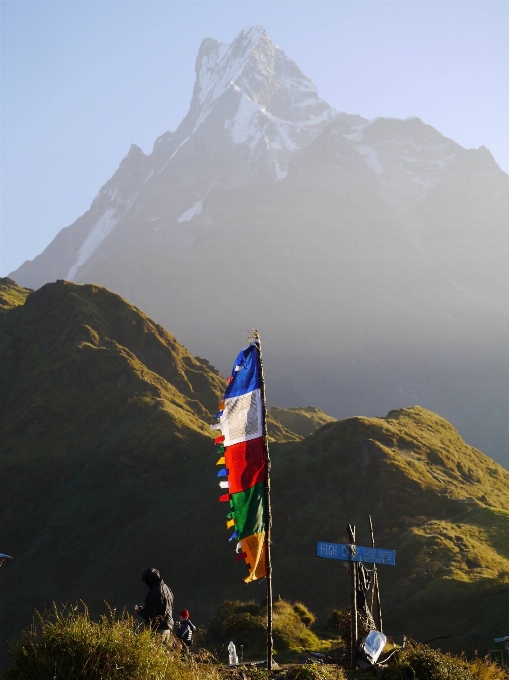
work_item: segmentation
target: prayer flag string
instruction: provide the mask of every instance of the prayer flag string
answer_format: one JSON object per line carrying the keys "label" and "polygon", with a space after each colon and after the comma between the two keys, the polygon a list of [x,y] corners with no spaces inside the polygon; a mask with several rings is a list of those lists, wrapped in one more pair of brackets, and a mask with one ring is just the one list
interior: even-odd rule
{"label": "prayer flag string", "polygon": [[236,561],[245,560],[249,573],[244,580],[248,583],[266,576],[265,534],[267,519],[266,515],[265,486],[267,474],[263,440],[264,428],[261,398],[261,385],[257,346],[251,343],[239,353],[227,382],[226,392],[215,417],[219,422],[210,428],[220,430],[222,434],[214,440],[216,451],[221,456],[216,463],[226,466],[216,475],[227,480],[219,482],[220,488],[228,490],[228,494],[221,495],[219,500],[230,504],[227,527],[235,529],[228,541],[238,540]]}

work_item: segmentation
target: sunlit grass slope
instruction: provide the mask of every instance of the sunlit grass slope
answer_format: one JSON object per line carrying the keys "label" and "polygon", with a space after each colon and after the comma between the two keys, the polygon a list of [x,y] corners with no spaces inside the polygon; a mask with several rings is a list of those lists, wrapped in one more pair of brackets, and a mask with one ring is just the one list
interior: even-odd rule
{"label": "sunlit grass slope", "polygon": [[18,285],[15,281],[7,277],[0,277],[0,314],[1,314],[17,306],[23,305],[27,297],[31,291]]}
{"label": "sunlit grass slope", "polygon": [[[6,294],[18,300],[0,319],[0,425],[3,443],[0,453],[0,536],[3,549],[16,557],[13,563],[2,568],[2,605],[0,615],[0,648],[5,649],[5,638],[30,621],[34,609],[53,601],[84,600],[96,611],[104,598],[120,607],[143,599],[145,592],[139,576],[148,565],[158,566],[177,593],[176,607],[194,607],[198,624],[228,595],[237,596],[243,591],[243,569],[236,563],[226,527],[224,506],[218,503],[217,460],[209,426],[225,388],[224,378],[204,359],[194,357],[165,330],[120,297],[100,287],[58,281],[26,296],[13,282],[6,282]],[[279,440],[298,438],[277,423]]]}
{"label": "sunlit grass slope", "polygon": [[55,606],[43,614],[37,612],[33,626],[23,632],[23,636],[13,647],[14,666],[2,677],[6,680],[28,680],[32,678],[39,680],[161,680],[220,680],[220,675],[214,666],[194,660],[181,658],[177,652],[169,652],[162,643],[159,636],[142,627],[125,611],[120,614],[109,608],[96,621],[91,617],[86,607],[81,602],[80,606],[59,608]]}
{"label": "sunlit grass slope", "polygon": [[[209,621],[207,632],[202,641],[208,649],[217,651],[224,647],[224,640],[232,640],[245,660],[263,659],[266,655],[267,633],[267,612],[266,603],[233,601],[225,600]],[[276,598],[273,603],[273,637],[278,661],[295,661],[297,655],[307,649],[317,650],[322,648],[323,643],[310,628],[314,620],[313,614],[301,602],[292,603]]]}
{"label": "sunlit grass slope", "polygon": [[[139,575],[148,566],[158,567],[176,594],[175,609],[189,608],[194,622],[203,626],[224,599],[261,602],[265,596],[264,584],[244,585],[242,564],[235,562],[234,542],[228,542],[225,504],[220,503],[216,459],[209,424],[225,386],[224,380],[206,360],[193,357],[166,331],[120,297],[96,285],[79,286],[61,281],[29,294],[24,305],[13,306],[0,317],[0,423],[2,439],[0,454],[0,537],[2,549],[16,558],[1,569],[2,603],[0,610],[0,648],[30,622],[33,610],[48,603],[85,600],[93,612],[102,611],[104,599],[120,610],[142,600],[146,592]],[[287,600],[303,602],[323,620],[332,609],[348,605],[348,577],[341,563],[315,557],[316,540],[344,541],[347,522],[357,524],[357,543],[370,546],[367,515],[372,514],[377,545],[397,550],[396,567],[379,567],[386,633],[407,634],[421,640],[452,634],[442,648],[487,651],[493,637],[509,633],[509,472],[465,443],[453,427],[440,417],[418,407],[393,411],[385,418],[354,418],[326,424],[297,442],[328,417],[308,407],[301,409],[271,409],[272,433],[272,471],[274,592]]]}
{"label": "sunlit grass slope", "polygon": [[268,429],[269,437],[278,442],[283,441],[298,441],[308,436],[325,424],[336,421],[336,419],[326,414],[313,406],[299,407],[285,409],[277,407],[273,407],[268,410]]}
{"label": "sunlit grass slope", "polygon": [[155,460],[163,456],[166,462],[181,463],[195,443],[209,437],[209,422],[225,381],[203,360],[194,358],[169,334],[121,298],[97,286],[77,286],[63,281],[46,286],[29,296],[26,303],[3,317],[0,328],[2,430],[4,441],[1,463],[9,480],[0,499],[3,517],[8,519],[21,498],[40,495],[69,481],[91,456],[100,458],[104,476],[122,470],[122,475],[150,482]]}
{"label": "sunlit grass slope", "polygon": [[[17,624],[29,622],[33,608],[52,600],[84,599],[93,606],[105,599],[144,598],[138,575],[152,562],[164,569],[174,551],[187,549],[196,542],[186,533],[192,530],[188,517],[205,476],[195,461],[214,455],[209,426],[225,382],[206,360],[192,357],[175,338],[117,295],[95,285],[79,286],[61,281],[30,294],[25,303],[0,317],[0,422],[2,441],[0,460],[0,530],[3,549],[15,556],[14,566],[2,571],[1,638],[12,633]],[[213,523],[221,535],[221,523]]]}
{"label": "sunlit grass slope", "polygon": [[[357,543],[371,546],[368,515],[372,515],[377,546],[397,550],[396,567],[379,567],[386,632],[398,634],[406,633],[422,640],[451,633],[452,638],[442,644],[453,649],[488,649],[493,637],[509,632],[509,573],[509,472],[477,450],[467,445],[452,426],[442,418],[417,406],[390,412],[386,418],[352,418],[325,426],[302,442],[277,448],[277,477],[274,481],[274,513],[284,525],[276,523],[275,553],[287,559],[290,554],[294,557],[286,577],[289,584],[299,580],[302,588],[306,587],[308,597],[299,596],[325,613],[331,602],[348,601],[348,578],[339,563],[314,557],[315,541],[320,540],[346,542],[346,523],[357,524]],[[298,573],[313,574],[305,586]],[[297,597],[297,591],[293,590],[286,596]]]}

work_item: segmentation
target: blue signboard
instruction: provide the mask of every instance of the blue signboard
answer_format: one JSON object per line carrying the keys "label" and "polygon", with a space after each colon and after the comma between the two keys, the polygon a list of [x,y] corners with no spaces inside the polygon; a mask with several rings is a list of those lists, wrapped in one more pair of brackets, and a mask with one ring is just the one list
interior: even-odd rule
{"label": "blue signboard", "polygon": [[390,565],[395,566],[396,551],[392,550],[355,546],[355,553],[352,559],[350,548],[347,544],[342,544],[322,542],[317,542],[317,556],[324,558],[358,562]]}

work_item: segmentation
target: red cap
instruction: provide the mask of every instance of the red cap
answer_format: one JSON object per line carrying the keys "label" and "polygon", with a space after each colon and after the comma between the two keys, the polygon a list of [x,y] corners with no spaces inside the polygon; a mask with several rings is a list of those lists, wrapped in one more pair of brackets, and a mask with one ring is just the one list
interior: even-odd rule
{"label": "red cap", "polygon": [[189,614],[188,610],[185,609],[181,611],[179,615],[180,616],[183,618],[187,619],[189,618]]}

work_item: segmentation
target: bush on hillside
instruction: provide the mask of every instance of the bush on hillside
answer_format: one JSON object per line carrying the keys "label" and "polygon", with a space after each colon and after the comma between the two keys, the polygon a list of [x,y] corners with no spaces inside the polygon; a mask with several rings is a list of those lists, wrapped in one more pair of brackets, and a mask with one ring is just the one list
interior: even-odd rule
{"label": "bush on hillside", "polygon": [[506,680],[509,676],[506,669],[501,668],[500,666],[489,659],[489,657],[482,658],[476,657],[473,661],[469,662],[469,667],[474,680]]}
{"label": "bush on hillside", "polygon": [[377,677],[381,680],[507,680],[507,674],[498,666],[485,659],[476,659],[470,662],[464,658],[442,653],[423,644],[411,643],[409,647],[402,651],[397,657],[387,668],[380,670]]}
{"label": "bush on hillside", "polygon": [[[237,646],[243,645],[246,658],[265,653],[266,645],[266,607],[252,602],[231,601],[225,600],[210,621],[208,629],[208,643],[225,645],[232,639]],[[273,639],[276,652],[301,651],[306,648],[315,648],[320,647],[320,641],[308,627],[314,620],[314,615],[301,603],[291,603],[279,599],[273,606]]]}
{"label": "bush on hillside", "polygon": [[316,618],[314,614],[301,602],[293,602],[293,608],[296,613],[304,624],[309,628],[315,622]]}
{"label": "bush on hillside", "polygon": [[327,632],[334,633],[341,636],[347,631],[349,632],[351,619],[350,614],[350,610],[348,607],[340,610],[333,609],[322,626],[322,631]]}
{"label": "bush on hillside", "polygon": [[343,670],[337,666],[332,666],[312,664],[304,664],[306,665],[293,666],[286,671],[283,676],[284,680],[346,680],[346,676]]}
{"label": "bush on hillside", "polygon": [[9,680],[102,680],[194,680],[220,680],[217,672],[212,666],[200,665],[191,660],[185,661],[163,644],[157,634],[140,627],[125,611],[118,617],[113,609],[109,609],[98,621],[92,620],[86,606],[75,607],[63,606],[61,610],[54,604],[52,610],[44,614],[36,613],[34,626],[23,632],[21,640],[13,643],[11,650],[14,666],[4,677]]}
{"label": "bush on hillside", "polygon": [[315,649],[321,646],[319,639],[307,626],[314,621],[314,617],[304,605],[297,603],[297,609],[291,603],[281,600],[274,604],[274,617],[273,630],[274,644],[277,650],[285,650],[300,651],[304,649]]}
{"label": "bush on hillside", "polygon": [[207,640],[211,643],[227,644],[231,639],[238,645],[242,644],[247,647],[259,648],[265,644],[266,634],[266,623],[264,617],[265,608],[257,605],[253,602],[247,602],[224,600],[209,623]]}

